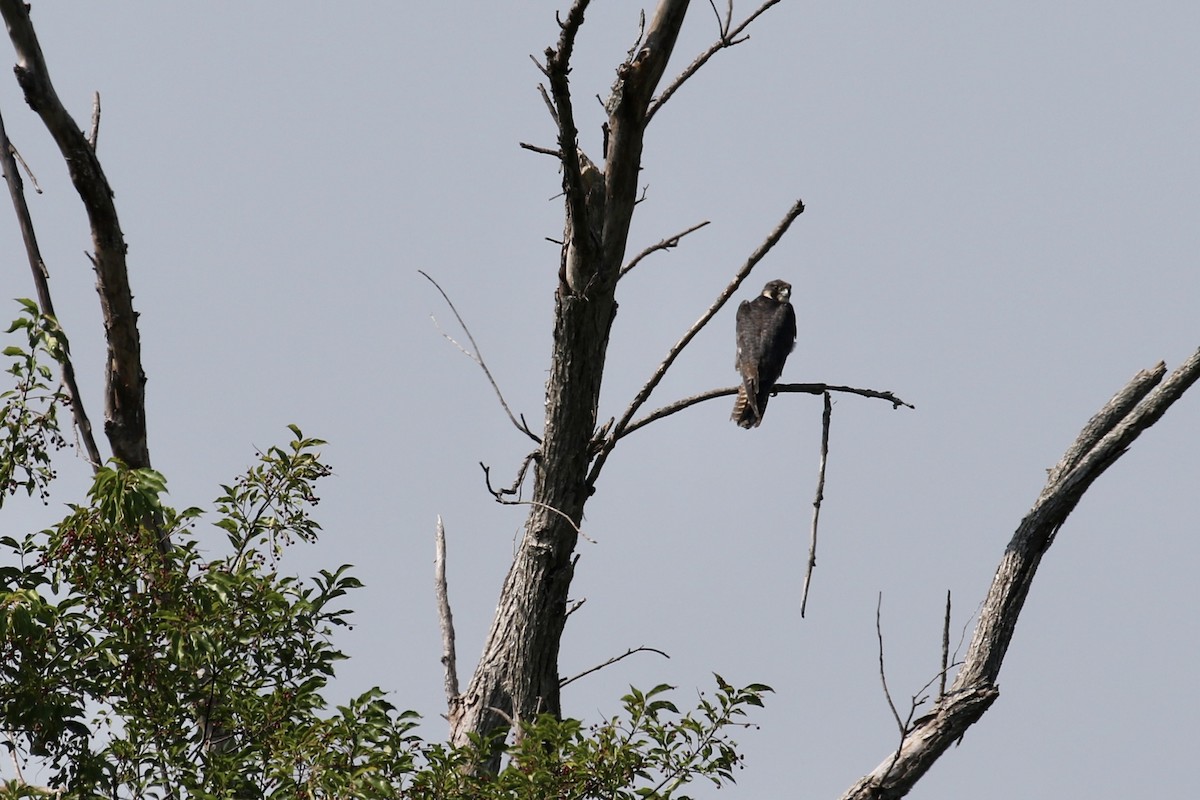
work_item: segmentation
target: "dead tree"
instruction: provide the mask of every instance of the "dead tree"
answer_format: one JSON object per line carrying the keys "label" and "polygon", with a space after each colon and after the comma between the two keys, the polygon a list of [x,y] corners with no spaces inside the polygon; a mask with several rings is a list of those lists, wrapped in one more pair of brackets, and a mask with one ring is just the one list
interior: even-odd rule
{"label": "dead tree", "polygon": [[[544,429],[540,437],[513,421],[540,444],[525,464],[534,466],[531,506],[523,536],[502,589],[496,613],[479,664],[465,691],[448,699],[452,741],[464,743],[471,734],[487,735],[542,713],[560,715],[558,655],[574,568],[573,556],[584,509],[610,453],[623,436],[686,407],[735,391],[720,390],[677,402],[634,419],[679,354],[721,308],[805,209],[797,200],[694,325],[681,337],[620,417],[599,426],[597,410],[609,336],[617,309],[615,294],[619,279],[649,253],[672,246],[703,223],[659,242],[625,263],[628,234],[637,199],[644,136],[651,119],[676,90],[718,51],[744,41],[745,27],[779,0],[765,2],[738,24],[731,12],[719,20],[719,38],[666,87],[659,87],[689,5],[688,0],[663,0],[616,71],[616,79],[605,105],[603,152],[594,160],[580,149],[569,76],[574,45],[589,4],[576,0],[560,22],[560,37],[538,65],[547,81],[542,91],[557,131],[557,149],[524,144],[527,149],[555,156],[561,168],[566,223],[556,292],[552,356],[546,388]],[[518,490],[525,475],[524,467],[514,488],[492,492],[501,500]]]}
{"label": "dead tree", "polygon": [[[605,109],[603,154],[595,162],[579,149],[569,77],[572,53],[589,2],[576,0],[563,20],[557,45],[547,50],[541,67],[549,88],[542,90],[558,132],[557,148],[524,147],[555,156],[562,168],[566,226],[555,297],[555,325],[543,431],[540,438],[510,414],[517,427],[537,442],[512,488],[493,491],[500,501],[518,490],[531,463],[535,480],[524,535],[505,582],[482,658],[465,692],[458,692],[452,634],[444,642],[452,739],[463,743],[471,733],[485,736],[541,713],[560,714],[558,652],[565,621],[580,519],[609,455],[624,436],[693,405],[736,392],[726,387],[679,400],[637,416],[679,354],[716,314],[805,209],[798,200],[668,354],[619,417],[599,426],[597,410],[618,280],[650,253],[673,246],[705,222],[666,238],[624,262],[646,127],[663,104],[718,51],[742,43],[747,25],[780,0],[767,0],[740,23],[718,13],[719,38],[665,87],[659,88],[689,4],[686,0],[663,0],[620,66]],[[1040,560],[1085,492],[1200,376],[1200,350],[1167,378],[1164,364],[1140,373],[1095,415],[1050,474],[1046,486],[1006,547],[968,649],[951,685],[922,717],[900,722],[900,743],[895,752],[845,793],[846,799],[903,797],[942,753],[982,716],[998,696],[997,678]],[[140,343],[125,262],[125,245],[109,186],[95,153],[97,113],[90,137],[83,133],[58,100],[23,1],[0,0],[0,9],[18,58],[15,73],[27,100],[58,144],[89,218],[108,352],[104,429],[114,456],[127,468],[149,467]],[[0,159],[20,225],[43,313],[54,316],[47,280],[13,154],[0,119]],[[101,458],[64,352],[64,380],[89,461],[98,468]],[[775,387],[781,392],[848,392],[907,406],[891,393],[821,384],[794,384]],[[439,596],[444,623],[450,629],[449,604]]]}
{"label": "dead tree", "polygon": [[[571,57],[589,2],[576,0],[560,23],[561,36],[539,64],[549,88],[541,90],[557,130],[557,149],[522,143],[526,149],[555,157],[562,171],[566,223],[555,300],[555,322],[542,437],[508,412],[515,425],[538,443],[510,488],[490,490],[502,503],[519,492],[531,463],[535,484],[524,533],[505,581],[480,662],[465,692],[447,691],[452,741],[463,744],[471,734],[487,736],[541,713],[560,714],[558,656],[583,509],[611,452],[620,440],[637,429],[696,404],[735,393],[735,388],[716,389],[679,400],[635,418],[676,358],[725,303],[805,209],[798,200],[710,306],[672,348],[620,417],[599,425],[597,407],[609,335],[617,307],[614,297],[619,279],[650,253],[673,246],[704,222],[651,246],[623,265],[631,219],[635,207],[644,133],[652,118],[680,86],[720,50],[743,42],[745,27],[779,0],[766,1],[738,25],[718,11],[719,38],[663,89],[658,88],[689,4],[686,0],[663,0],[618,69],[605,109],[603,152],[594,160],[580,149],[569,81]],[[949,690],[941,691],[931,709],[918,719],[900,720],[900,747],[845,794],[845,798],[903,797],[952,742],[987,711],[998,695],[997,676],[1039,560],[1085,491],[1200,375],[1200,351],[1163,382],[1164,364],[1140,374],[1092,419],[1050,476],[1047,486],[1007,547],[963,663],[944,667],[941,684],[953,666],[960,667]],[[890,392],[817,384],[776,386],[778,391],[826,394],[825,438],[828,442],[828,391],[844,391],[908,406]],[[442,658],[452,674],[452,630]],[[457,686],[457,677],[448,673],[447,686]],[[446,606],[442,624],[450,624]]]}

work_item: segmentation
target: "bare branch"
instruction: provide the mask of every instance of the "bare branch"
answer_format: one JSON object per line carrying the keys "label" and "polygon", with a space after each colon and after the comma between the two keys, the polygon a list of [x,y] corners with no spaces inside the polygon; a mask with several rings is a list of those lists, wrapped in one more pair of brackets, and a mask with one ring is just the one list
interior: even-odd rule
{"label": "bare branch", "polygon": [[[1092,418],[1055,468],[1050,471],[1047,483],[1033,507],[1019,526],[1006,550],[985,603],[962,669],[953,685],[955,689],[995,681],[1012,636],[1016,622],[1041,558],[1061,526],[1094,480],[1126,452],[1142,431],[1151,426],[1200,376],[1200,353],[1199,349],[1153,391],[1146,391],[1166,373],[1164,363],[1139,373]],[[1142,395],[1142,401],[1130,406],[1130,397]]]}
{"label": "bare branch", "polygon": [[453,343],[466,355],[478,364],[484,372],[496,394],[506,414],[517,429],[524,433],[537,443],[541,445],[541,440],[516,418],[505,400],[499,387],[484,360],[478,346],[465,322],[444,290],[433,278],[422,270],[417,271],[435,286],[444,299],[454,315],[460,326],[466,334],[474,352],[469,352],[453,339],[443,332],[443,336]]}
{"label": "bare branch", "polygon": [[892,698],[887,685],[884,661],[884,651],[881,627],[881,614],[882,592],[879,592],[877,598],[876,621],[876,627],[878,646],[878,659],[881,682],[885,697],[901,735],[902,741],[906,731],[906,727],[900,716]]}
{"label": "bare branch", "polygon": [[605,139],[606,215],[604,226],[601,268],[607,271],[604,279],[615,282],[625,253],[633,210],[636,205],[645,132],[648,121],[646,113],[671,56],[689,6],[688,0],[660,0],[639,47],[631,60],[621,64],[617,70],[617,78],[605,104],[608,114]]}
{"label": "bare branch", "polygon": [[638,34],[633,45],[629,49],[626,56],[625,63],[630,63],[634,60],[644,41],[646,29],[646,17],[644,8],[639,11],[639,17]]}
{"label": "bare branch", "polygon": [[[559,120],[558,113],[548,93],[544,84],[538,84],[538,91],[556,127],[559,127]],[[549,77],[545,69],[540,63],[535,61],[541,70]]]}
{"label": "bare branch", "polygon": [[14,156],[14,151],[7,136],[2,116],[0,116],[0,167],[4,173],[22,235],[42,314],[53,319],[58,326],[61,337],[61,346],[57,352],[61,367],[63,381],[69,400],[77,432],[88,460],[94,470],[101,466],[103,459],[99,452],[78,386],[66,336],[57,320],[49,287],[48,269],[41,255],[29,209],[24,196],[23,185]]}
{"label": "bare branch", "polygon": [[72,181],[87,211],[92,233],[97,280],[108,343],[108,370],[106,376],[105,428],[114,456],[130,468],[151,467],[146,432],[144,389],[146,378],[142,368],[139,336],[126,265],[126,245],[113,201],[113,191],[90,143],[60,101],[54,89],[25,3],[20,0],[0,0],[0,11],[17,55],[16,76],[28,104],[41,118],[62,153]]}
{"label": "bare branch", "polygon": [[710,224],[709,220],[705,220],[657,243],[646,248],[626,264],[619,273],[619,277],[623,277],[629,272],[643,259],[653,253],[662,250],[668,250],[677,246],[683,237]]}
{"label": "bare branch", "polygon": [[947,589],[945,611],[943,624],[942,639],[941,668],[939,680],[938,698],[939,702],[945,695],[946,684],[949,665],[949,643],[951,616],[951,591]]}
{"label": "bare branch", "polygon": [[435,597],[437,605],[443,647],[441,661],[444,668],[444,688],[452,727],[461,705],[457,668],[454,624],[448,597],[448,591],[446,575],[446,548],[444,527],[442,518],[439,514],[437,518],[435,541]]}
{"label": "bare branch", "polygon": [[577,142],[578,133],[573,114],[573,107],[568,80],[575,37],[583,22],[588,0],[575,0],[568,12],[566,22],[560,22],[561,30],[557,46],[546,50],[546,72],[550,85],[553,113],[559,133],[559,147],[563,172],[563,183],[571,228],[569,240],[574,242],[585,260],[590,260],[595,245],[587,235],[586,192]]}
{"label": "bare branch", "polygon": [[480,466],[484,472],[487,489],[497,502],[503,505],[526,505],[545,509],[565,520],[574,530],[576,534],[593,544],[597,543],[584,532],[565,512],[546,503],[537,501],[511,500],[507,497],[519,496],[520,488],[524,481],[529,465],[538,459],[541,451],[535,451],[526,456],[514,482],[510,487],[495,489],[490,482],[490,468],[480,461]]}
{"label": "bare branch", "polygon": [[539,146],[523,142],[519,142],[519,146],[523,149],[542,154],[551,156],[557,159],[561,159],[562,156],[561,151],[549,148]]}
{"label": "bare branch", "polygon": [[998,695],[996,682],[1021,611],[1041,559],[1065,521],[1092,483],[1125,453],[1140,434],[1156,422],[1178,398],[1200,378],[1199,349],[1164,381],[1165,364],[1139,373],[1095,414],[1049,474],[1046,486],[1020,524],[1004,552],[980,614],[968,652],[949,690],[940,696],[932,712],[914,723],[902,745],[873,771],[859,780],[842,796],[844,800],[872,800],[879,797],[903,797],[928,770],[939,756],[984,714]]}
{"label": "bare branch", "polygon": [[24,159],[19,150],[9,141],[8,145],[11,150],[12,154],[28,177],[36,194],[44,194],[35,175],[28,164]]}
{"label": "bare branch", "polygon": [[509,487],[497,489],[493,488],[490,479],[490,468],[480,461],[480,465],[485,475],[485,483],[488,491],[499,503],[510,503],[504,498],[511,497],[518,497],[530,464],[538,458],[540,451],[533,451],[525,457],[515,480]]}
{"label": "bare branch", "polygon": [[100,94],[97,90],[93,96],[93,104],[90,130],[88,136],[88,143],[94,152],[97,147],[99,129],[101,117],[101,101]]}
{"label": "bare branch", "polygon": [[732,10],[731,4],[726,21],[722,26],[719,13],[718,22],[721,29],[719,38],[706,50],[696,57],[693,61],[650,105],[646,114],[647,126],[652,118],[667,100],[714,55],[721,50],[745,41],[749,37],[737,38],[751,23],[772,6],[776,5],[781,0],[767,0],[734,29],[730,30]]}
{"label": "bare branch", "polygon": [[721,17],[720,11],[718,9],[714,0],[709,0],[710,7],[713,11],[717,21],[721,39],[725,38],[727,31],[726,26]]}
{"label": "bare branch", "polygon": [[[847,386],[815,383],[811,384],[776,384],[772,391],[772,395],[787,393],[800,393],[818,395],[828,392],[847,393],[873,399],[880,399],[892,403],[893,408],[905,407],[915,409],[912,405],[889,392]],[[726,387],[705,392],[682,399],[660,408],[629,424],[619,438],[623,437],[651,423],[703,402],[722,397],[736,395],[739,387]]]}
{"label": "bare branch", "polygon": [[[529,54],[530,59],[541,73],[548,78],[549,74],[546,66],[539,61],[535,56]],[[557,116],[543,86],[539,84],[539,88],[543,97],[550,109],[551,115],[557,123]]]}
{"label": "bare branch", "polygon": [[670,660],[669,654],[655,648],[644,646],[638,646],[640,647],[628,649],[624,654],[610,658],[604,662],[588,669],[569,678],[560,680],[560,687],[564,687],[573,682],[588,675],[598,671],[636,653],[643,652],[650,652],[658,654]]}
{"label": "bare branch", "polygon": [[669,351],[666,357],[632,401],[602,446],[592,466],[587,479],[588,486],[594,486],[604,464],[616,443],[625,433],[633,417],[649,397],[675,360],[686,346],[724,305],[735,292],[752,270],[783,236],[794,221],[805,209],[802,200],[797,200],[766,239],[751,255],[711,306]]}
{"label": "bare branch", "polygon": [[816,552],[820,511],[823,498],[828,450],[832,403],[830,393],[825,391],[823,399],[822,434],[821,442],[818,479],[815,497],[813,504],[813,514],[811,526],[809,554],[803,586],[800,615],[805,617],[807,601],[813,568],[816,564]]}
{"label": "bare branch", "polygon": [[1078,464],[1098,441],[1120,423],[1154,388],[1162,379],[1166,370],[1165,364],[1161,362],[1151,369],[1141,371],[1089,420],[1075,441],[1052,471],[1048,473],[1047,486],[1057,483],[1067,472]]}

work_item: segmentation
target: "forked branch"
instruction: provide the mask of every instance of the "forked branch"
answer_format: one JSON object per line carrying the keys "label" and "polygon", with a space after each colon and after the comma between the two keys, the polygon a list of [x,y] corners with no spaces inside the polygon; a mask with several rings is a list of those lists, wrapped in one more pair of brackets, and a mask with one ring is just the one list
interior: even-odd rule
{"label": "forked branch", "polygon": [[938,700],[929,714],[914,723],[900,747],[872,772],[859,780],[843,796],[843,800],[871,800],[904,796],[928,770],[939,756],[975,722],[998,696],[996,682],[1026,598],[1041,559],[1069,515],[1094,481],[1126,452],[1141,433],[1152,425],[1200,378],[1200,349],[1163,381],[1166,370],[1164,363],[1139,373],[1092,417],[1055,467],[1049,473],[1047,483],[1007,545],[983,606],[966,656],[951,687]]}
{"label": "forked branch", "polygon": [[569,218],[572,226],[571,239],[581,251],[580,258],[591,259],[593,244],[586,234],[586,192],[577,142],[578,132],[573,113],[573,104],[569,84],[570,63],[576,35],[583,22],[589,0],[575,0],[568,12],[565,20],[560,20],[560,35],[556,48],[547,48],[545,55],[545,73],[550,85],[551,113],[558,127],[559,150],[563,169],[563,182]]}
{"label": "forked branch", "polygon": [[[0,164],[7,183],[28,258],[42,314],[57,320],[49,286],[48,270],[41,254],[31,216],[24,194],[23,184],[14,156],[15,152],[7,136],[2,115],[0,115]],[[76,428],[87,458],[94,470],[99,469],[103,460],[96,443],[77,382],[68,342],[64,333],[62,341],[64,346],[58,352],[64,385],[68,395]]]}
{"label": "forked branch", "polygon": [[95,266],[108,347],[108,369],[106,376],[105,428],[114,456],[130,468],[151,467],[146,432],[144,394],[145,376],[142,368],[139,336],[126,265],[126,246],[113,200],[113,193],[90,141],[63,106],[54,89],[26,5],[22,0],[0,0],[0,11],[17,55],[16,76],[28,104],[40,117],[59,148],[90,221],[94,251],[91,257]]}
{"label": "forked branch", "polygon": [[594,486],[604,464],[616,443],[626,432],[634,416],[663,378],[675,360],[682,351],[733,295],[753,269],[781,239],[795,220],[805,209],[802,199],[797,200],[774,229],[751,255],[709,308],[671,348],[661,364],[639,391],[601,445],[589,472],[587,483],[589,487]]}
{"label": "forked branch", "polygon": [[750,24],[771,7],[777,4],[781,0],[767,0],[736,27],[731,27],[732,3],[723,22],[718,12],[719,35],[718,40],[696,57],[682,73],[671,82],[651,104],[646,115],[647,126],[657,112],[681,86],[705,65],[709,59],[721,50],[731,47],[746,41],[749,37],[741,35]]}

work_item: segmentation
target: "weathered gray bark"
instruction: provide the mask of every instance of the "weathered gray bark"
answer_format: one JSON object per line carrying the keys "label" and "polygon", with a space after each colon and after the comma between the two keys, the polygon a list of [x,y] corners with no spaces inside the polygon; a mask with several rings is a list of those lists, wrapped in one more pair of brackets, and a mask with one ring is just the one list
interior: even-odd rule
{"label": "weathered gray bark", "polygon": [[608,105],[608,139],[602,171],[579,151],[568,79],[574,40],[588,3],[580,0],[567,13],[557,47],[547,50],[545,67],[558,126],[568,226],[563,269],[556,293],[555,320],[543,439],[537,458],[531,510],[520,546],[505,582],[480,663],[451,717],[452,740],[463,743],[470,733],[488,734],[517,720],[529,720],[541,713],[560,714],[558,660],[559,644],[565,621],[578,527],[590,491],[587,480],[609,333],[617,308],[614,296],[635,203],[647,109],[672,51],[688,5],[687,0],[663,0],[640,46],[620,68]]}
{"label": "weathered gray bark", "polygon": [[843,796],[843,800],[873,800],[904,797],[942,753],[985,713],[998,696],[997,679],[1025,600],[1041,560],[1064,522],[1093,482],[1126,451],[1143,431],[1152,426],[1181,395],[1200,378],[1200,349],[1163,381],[1166,369],[1163,363],[1139,373],[1094,415],[1049,475],[1046,485],[1007,546],[984,604],[968,652],[949,691],[935,705],[929,714],[917,720],[906,733],[900,747],[869,774],[860,779]]}
{"label": "weathered gray bark", "polygon": [[105,431],[114,456],[130,468],[149,468],[150,462],[146,431],[144,399],[145,376],[142,368],[139,335],[126,266],[126,247],[113,200],[113,193],[91,143],[64,107],[54,89],[25,3],[20,0],[0,0],[0,8],[18,59],[14,71],[29,106],[39,115],[59,148],[88,215],[94,246],[93,258],[108,347],[108,364],[106,378]]}

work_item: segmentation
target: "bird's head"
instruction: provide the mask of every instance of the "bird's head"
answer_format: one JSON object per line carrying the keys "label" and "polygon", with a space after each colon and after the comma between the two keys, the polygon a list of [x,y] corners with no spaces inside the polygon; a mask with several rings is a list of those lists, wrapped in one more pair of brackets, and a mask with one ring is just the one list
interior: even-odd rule
{"label": "bird's head", "polygon": [[778,278],[767,283],[762,291],[762,295],[777,302],[784,303],[789,301],[792,289],[792,285]]}

